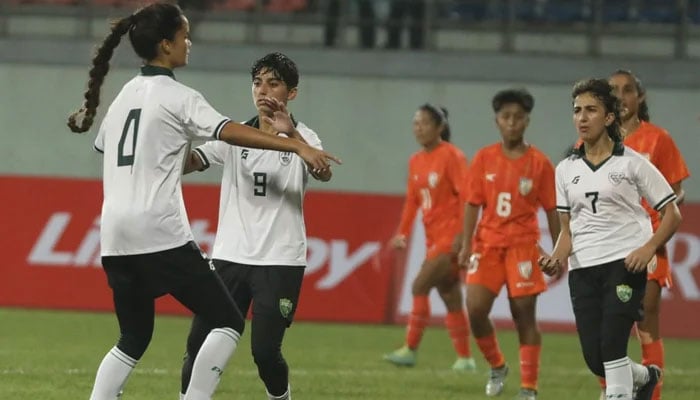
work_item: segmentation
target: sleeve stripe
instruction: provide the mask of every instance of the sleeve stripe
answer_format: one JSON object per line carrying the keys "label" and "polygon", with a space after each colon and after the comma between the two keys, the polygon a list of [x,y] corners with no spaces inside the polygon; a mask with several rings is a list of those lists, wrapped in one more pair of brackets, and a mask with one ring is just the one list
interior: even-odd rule
{"label": "sleeve stripe", "polygon": [[214,137],[218,140],[220,140],[220,133],[224,126],[229,122],[230,122],[230,119],[226,118],[227,119],[222,120],[217,126],[214,132]]}
{"label": "sleeve stripe", "polygon": [[97,146],[93,145],[94,150],[102,154],[104,154],[104,151],[103,150],[98,148]]}
{"label": "sleeve stripe", "polygon": [[210,167],[210,163],[207,158],[206,156],[201,149],[197,148],[194,149],[195,154],[199,157],[203,164],[203,168],[200,171],[208,169]]}
{"label": "sleeve stripe", "polygon": [[557,205],[556,208],[558,211],[562,211],[566,212],[570,211],[571,208],[567,206],[561,206]]}
{"label": "sleeve stripe", "polygon": [[654,207],[655,210],[658,211],[664,207],[666,205],[672,201],[676,201],[677,197],[675,193],[671,193],[658,203]]}

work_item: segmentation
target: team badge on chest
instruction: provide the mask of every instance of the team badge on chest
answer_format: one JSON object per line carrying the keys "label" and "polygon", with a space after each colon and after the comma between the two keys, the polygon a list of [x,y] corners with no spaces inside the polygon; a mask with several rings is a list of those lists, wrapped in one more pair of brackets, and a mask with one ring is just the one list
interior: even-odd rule
{"label": "team badge on chest", "polygon": [[439,179],[439,177],[437,173],[435,172],[430,172],[428,176],[428,183],[431,188],[435,188],[437,186]]}
{"label": "team badge on chest", "polygon": [[279,155],[280,159],[280,163],[284,166],[285,166],[289,165],[292,159],[292,153],[290,152],[280,152]]}
{"label": "team badge on chest", "polygon": [[533,187],[533,180],[529,178],[525,177],[521,177],[519,181],[519,193],[523,196],[524,196],[528,195],[531,191]]}

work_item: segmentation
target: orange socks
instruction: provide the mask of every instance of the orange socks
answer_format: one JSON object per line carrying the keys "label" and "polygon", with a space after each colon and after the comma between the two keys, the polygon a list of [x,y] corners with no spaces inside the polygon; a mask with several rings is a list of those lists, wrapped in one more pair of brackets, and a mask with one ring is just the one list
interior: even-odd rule
{"label": "orange socks", "polygon": [[[657,340],[647,344],[642,344],[642,364],[645,365],[655,364],[663,370],[664,364],[664,349],[662,339]],[[652,396],[652,400],[657,400],[661,399],[661,391],[663,384],[663,377],[657,385]]]}
{"label": "orange socks", "polygon": [[469,327],[464,311],[457,311],[455,312],[448,312],[445,321],[447,329],[455,350],[459,357],[466,358],[472,357],[469,344]]}
{"label": "orange socks", "polygon": [[500,349],[494,332],[489,336],[478,338],[474,338],[480,350],[485,358],[489,363],[492,368],[499,368],[505,364],[505,359]]}
{"label": "orange socks", "polygon": [[539,368],[541,345],[520,345],[520,361],[521,383],[521,387],[534,390],[537,390],[538,373]]}
{"label": "orange socks", "polygon": [[409,317],[406,335],[406,345],[413,350],[417,349],[428,321],[430,310],[429,300],[427,296],[415,296],[413,299],[413,304],[411,313]]}

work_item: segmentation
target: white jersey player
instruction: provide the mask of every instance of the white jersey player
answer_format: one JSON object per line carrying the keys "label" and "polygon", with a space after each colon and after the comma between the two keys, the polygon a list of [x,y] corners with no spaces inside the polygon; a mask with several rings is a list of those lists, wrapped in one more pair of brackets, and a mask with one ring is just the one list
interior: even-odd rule
{"label": "white jersey player", "polygon": [[[298,301],[306,263],[307,240],[303,214],[303,201],[309,173],[317,179],[327,182],[332,176],[330,168],[310,169],[302,159],[291,153],[252,149],[242,146],[225,146],[211,142],[195,148],[190,154],[185,172],[206,169],[212,164],[223,165],[223,172],[217,233],[213,251],[213,261],[238,307],[245,313],[253,303],[252,334],[251,342],[253,357],[270,399],[289,399],[291,395],[288,378],[288,367],[281,351],[284,333],[292,322]],[[253,99],[259,114],[245,123],[273,135],[278,135],[278,130],[267,122],[266,116],[273,112],[264,99],[271,98],[284,104],[297,97],[299,76],[295,63],[282,53],[271,53],[256,61],[251,71]],[[199,316],[194,317],[187,345],[187,355],[182,370],[183,397],[192,371],[192,359],[198,352],[207,334],[213,327]],[[321,142],[316,133],[301,122],[295,122],[296,129],[287,133],[292,137],[321,150]]]}
{"label": "white jersey player", "polygon": [[[660,376],[660,369],[654,365],[646,367],[629,359],[627,349],[631,327],[643,317],[642,303],[646,282],[646,270],[658,248],[670,238],[680,224],[680,213],[675,203],[676,195],[661,173],[644,157],[622,144],[619,128],[619,105],[607,80],[593,79],[576,83],[572,94],[574,123],[582,145],[556,167],[557,208],[560,214],[561,232],[551,256],[541,256],[540,264],[545,272],[554,273],[563,265],[568,256],[570,266],[569,283],[571,298],[583,355],[587,365],[594,374],[606,380],[606,398],[632,400],[636,388],[635,400],[650,400]],[[642,197],[664,215],[659,229],[653,234],[650,220],[641,203]]]}
{"label": "white jersey player", "polygon": [[[111,32],[98,49],[94,58],[83,109],[70,116],[68,124],[74,132],[85,132],[92,126],[98,105],[101,86],[109,69],[109,61],[122,36],[128,32],[132,47],[144,63],[141,74],[125,84],[107,112],[94,147],[104,154],[104,196],[101,233],[103,266],[113,292],[114,304],[120,327],[120,340],[103,359],[98,369],[90,400],[112,400],[118,397],[129,375],[145,351],[152,337],[155,298],[168,293],[213,326],[194,365],[191,382],[186,400],[209,400],[216,388],[220,374],[234,350],[244,326],[243,316],[222,286],[220,278],[193,242],[181,194],[180,179],[183,158],[191,139],[220,140],[233,144],[295,152],[317,168],[326,168],[331,156],[299,141],[271,136],[246,126],[232,122],[217,112],[194,90],[174,80],[173,69],[187,65],[190,46],[188,22],[178,5],[157,1],[114,23]],[[293,131],[295,126],[277,102],[268,102],[274,111],[266,121],[279,131]]]}

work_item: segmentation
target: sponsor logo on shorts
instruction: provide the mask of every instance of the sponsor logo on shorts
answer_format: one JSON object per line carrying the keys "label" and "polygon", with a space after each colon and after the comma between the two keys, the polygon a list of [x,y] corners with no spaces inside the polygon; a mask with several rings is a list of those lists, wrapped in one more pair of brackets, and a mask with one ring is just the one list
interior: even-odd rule
{"label": "sponsor logo on shorts", "polygon": [[286,298],[281,298],[279,301],[279,307],[281,315],[285,318],[288,318],[291,313],[293,308],[293,304],[291,300]]}
{"label": "sponsor logo on shorts", "polygon": [[525,279],[530,279],[530,278],[532,274],[532,262],[528,260],[529,261],[523,261],[518,263],[518,270],[521,276]]}
{"label": "sponsor logo on shorts", "polygon": [[631,287],[625,284],[620,284],[622,285],[617,285],[616,290],[617,297],[624,303],[628,302],[631,299],[633,290]]}

